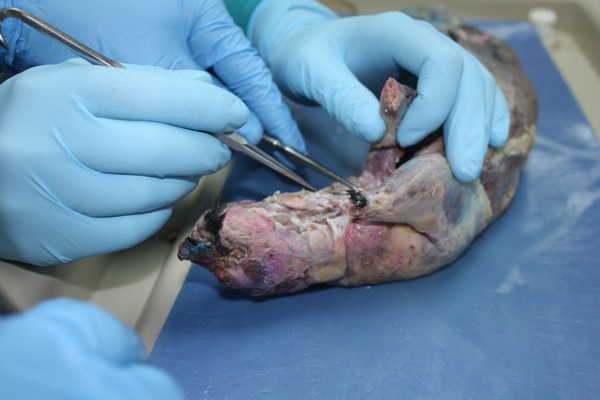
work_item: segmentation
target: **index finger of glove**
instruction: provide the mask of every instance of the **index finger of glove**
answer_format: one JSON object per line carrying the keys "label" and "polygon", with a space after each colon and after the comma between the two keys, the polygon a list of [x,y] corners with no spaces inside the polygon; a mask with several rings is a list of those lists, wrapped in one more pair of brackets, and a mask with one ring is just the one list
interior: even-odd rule
{"label": "index finger of glove", "polygon": [[397,30],[396,34],[388,33],[392,37],[401,39],[386,40],[383,48],[375,46],[372,51],[379,51],[378,60],[385,54],[390,54],[396,64],[418,77],[417,95],[408,110],[398,131],[399,142],[405,146],[414,144],[439,127],[443,124],[451,110],[458,92],[464,64],[463,58],[458,48],[450,42],[428,24],[413,19],[403,14],[392,13],[382,15],[386,19],[381,24],[387,23],[392,31]]}
{"label": "index finger of glove", "polygon": [[493,115],[491,121],[490,145],[494,147],[499,147],[504,145],[508,139],[510,128],[510,112],[506,98],[498,86],[496,86],[494,92],[495,97],[494,106],[492,111]]}
{"label": "index finger of glove", "polygon": [[483,70],[474,62],[469,61],[465,65],[464,75],[457,99],[444,126],[444,138],[447,158],[454,174],[460,182],[469,183],[478,178],[481,171],[489,140],[489,132],[486,125],[488,118],[486,110],[490,106],[489,101],[494,99],[490,96]]}
{"label": "index finger of glove", "polygon": [[385,125],[381,117],[379,102],[375,96],[365,87],[339,58],[334,55],[326,55],[316,62],[313,62],[310,68],[305,68],[301,65],[290,73],[301,75],[303,88],[292,87],[292,91],[298,91],[311,100],[319,104],[332,115],[352,133],[365,141],[372,142],[380,139],[385,132]]}
{"label": "index finger of glove", "polygon": [[[231,153],[228,147],[213,136],[197,131],[193,131],[168,125],[148,122],[99,119],[93,124],[88,124],[85,140],[80,140],[80,135],[73,135],[63,138],[70,150],[80,163],[93,170],[111,174],[126,174],[162,177],[185,176],[196,176],[214,173],[229,161]],[[70,121],[61,121],[59,127],[72,125],[75,133],[78,125],[84,127],[83,123],[75,118]]]}
{"label": "index finger of glove", "polygon": [[[143,120],[173,125],[189,129],[210,132],[227,132],[235,130],[244,124],[248,117],[248,110],[241,100],[232,94],[207,82],[206,73],[198,71],[173,71],[152,67],[129,66],[125,69],[86,65],[79,62],[70,62],[71,68],[77,68],[77,79],[64,79],[74,86],[73,93],[77,93],[79,99],[92,114],[97,117],[124,120]],[[64,73],[70,73],[69,68],[64,68]]]}

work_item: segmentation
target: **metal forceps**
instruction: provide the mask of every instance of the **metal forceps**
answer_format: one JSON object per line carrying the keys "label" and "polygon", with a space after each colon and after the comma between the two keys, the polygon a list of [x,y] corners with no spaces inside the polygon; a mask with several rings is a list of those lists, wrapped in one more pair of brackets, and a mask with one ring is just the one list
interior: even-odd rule
{"label": "metal forceps", "polygon": [[323,175],[346,186],[351,190],[355,192],[360,193],[362,189],[336,174],[331,170],[315,160],[299,151],[291,147],[284,144],[279,140],[266,134],[263,134],[262,141],[275,149],[280,151],[287,156],[297,162],[302,164]]}
{"label": "metal forceps", "polygon": [[[0,44],[7,49],[10,49],[2,33],[2,24],[5,19],[10,18],[16,18],[40,32],[64,45],[92,64],[97,65],[119,68],[125,68],[123,65],[108,58],[100,54],[42,20],[23,10],[16,8],[5,8],[0,10]],[[306,181],[275,159],[247,141],[244,137],[234,132],[229,133],[212,133],[216,138],[229,147],[256,160],[279,173],[293,180],[311,191],[316,191],[316,189]]]}

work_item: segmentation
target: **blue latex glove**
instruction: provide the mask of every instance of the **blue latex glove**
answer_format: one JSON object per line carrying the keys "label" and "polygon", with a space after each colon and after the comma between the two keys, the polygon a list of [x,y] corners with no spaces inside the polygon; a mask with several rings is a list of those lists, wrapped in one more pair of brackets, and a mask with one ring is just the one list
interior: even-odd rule
{"label": "blue latex glove", "polygon": [[417,96],[410,107],[397,133],[397,139],[402,146],[413,145],[444,124],[446,155],[456,177],[463,182],[471,182],[479,176],[488,145],[501,146],[507,139],[510,119],[507,104],[493,77],[474,57],[426,23],[415,20],[402,13],[394,12],[377,15],[339,18],[328,9],[313,0],[264,0],[255,11],[249,23],[248,34],[271,69],[275,79],[285,94],[297,100],[313,101],[321,105],[351,132],[368,141],[375,141],[381,138],[385,129],[379,110],[378,94],[387,78],[404,71],[418,77]]}
{"label": "blue latex glove", "polygon": [[161,399],[184,399],[181,390],[168,375],[147,363],[147,355],[138,335],[105,311],[93,305],[66,299],[59,299],[46,302],[23,314],[8,317],[0,321],[0,399],[88,399],[138,399],[142,400]]}
{"label": "blue latex glove", "polygon": [[228,148],[212,136],[198,131],[225,132],[239,128],[248,119],[248,110],[240,99],[210,83],[211,77],[205,72],[186,70],[172,71],[151,67],[130,66],[126,69],[93,66],[80,59],[59,64],[32,68],[4,82],[0,88],[0,257],[40,265],[49,265],[130,247],[142,241],[158,230],[171,214],[173,203],[194,189],[200,176],[215,172],[228,162],[231,154]]}
{"label": "blue latex glove", "polygon": [[[53,25],[95,50],[119,62],[143,65],[153,65],[168,69],[187,69],[208,70],[225,86],[244,101],[251,111],[250,122],[237,131],[253,143],[259,142],[265,129],[289,145],[304,151],[305,145],[298,128],[267,68],[239,27],[234,24],[221,0],[164,0],[154,1],[150,4],[145,0],[38,0],[34,1],[0,0],[0,4],[21,8]],[[7,34],[11,51],[5,58],[5,64],[14,71],[19,72],[32,66],[61,62],[74,57],[74,53],[24,24],[10,18],[3,32]]]}

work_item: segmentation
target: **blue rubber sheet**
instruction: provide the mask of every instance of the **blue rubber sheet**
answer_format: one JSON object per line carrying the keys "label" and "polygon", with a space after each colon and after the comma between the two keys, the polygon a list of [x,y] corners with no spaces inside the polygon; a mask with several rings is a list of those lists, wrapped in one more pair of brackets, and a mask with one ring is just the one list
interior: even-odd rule
{"label": "blue rubber sheet", "polygon": [[[152,354],[152,363],[169,371],[182,386],[190,399],[587,399],[600,397],[600,311],[600,145],[571,93],[531,27],[523,22],[490,22],[478,24],[507,41],[517,51],[539,95],[541,113],[539,119],[537,144],[530,154],[517,195],[504,215],[491,225],[456,262],[434,274],[416,280],[353,288],[322,287],[287,296],[256,298],[222,287],[211,274],[196,265],[191,269]],[[294,111],[309,142],[311,153],[341,174],[357,174],[367,148],[348,134],[320,109],[294,106]],[[277,189],[296,190],[296,186],[243,159],[239,160],[224,193],[224,199],[262,198]],[[309,173],[308,178],[319,187],[328,183]]]}

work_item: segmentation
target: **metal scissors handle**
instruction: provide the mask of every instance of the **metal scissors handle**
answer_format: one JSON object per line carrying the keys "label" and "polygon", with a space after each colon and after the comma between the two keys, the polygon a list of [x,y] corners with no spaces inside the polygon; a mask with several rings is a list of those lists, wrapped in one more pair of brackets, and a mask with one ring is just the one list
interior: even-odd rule
{"label": "metal scissors handle", "polygon": [[[0,10],[0,44],[8,50],[9,47],[2,33],[2,24],[5,19],[12,17],[20,20],[40,32],[64,45],[92,64],[97,65],[119,68],[125,68],[123,65],[102,55],[49,24],[42,20],[23,10],[16,8],[5,8]],[[216,138],[229,147],[258,161],[279,173],[293,180],[311,191],[316,191],[316,189],[306,181],[281,163],[244,139],[241,135],[231,131],[231,133],[221,133],[213,134]]]}

